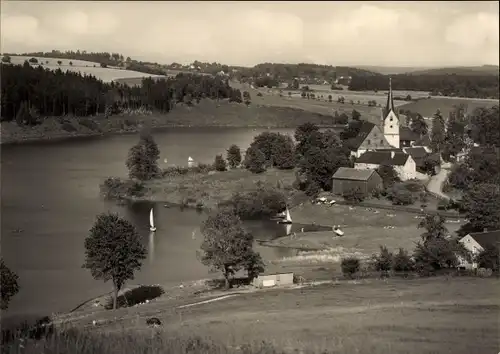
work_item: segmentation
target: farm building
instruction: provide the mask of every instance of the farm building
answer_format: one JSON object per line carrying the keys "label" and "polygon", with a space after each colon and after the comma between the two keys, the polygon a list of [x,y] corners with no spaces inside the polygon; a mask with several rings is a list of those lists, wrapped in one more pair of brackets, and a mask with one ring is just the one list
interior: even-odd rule
{"label": "farm building", "polygon": [[[473,256],[477,256],[481,252],[488,246],[494,246],[500,249],[500,230],[496,230],[492,231],[489,231],[469,234],[460,239],[459,241]],[[460,267],[468,269],[475,269],[478,265],[474,262],[469,262],[461,257],[459,255]]]}
{"label": "farm building", "polygon": [[374,190],[383,188],[383,181],[379,174],[373,169],[360,169],[340,167],[332,178],[332,193],[339,195],[343,195],[347,192],[356,188],[358,188],[366,195],[371,194]]}
{"label": "farm building", "polygon": [[369,151],[360,156],[355,162],[355,169],[376,169],[382,165],[386,165],[393,166],[401,180],[405,181],[410,179],[417,178],[416,164],[410,155],[405,153],[401,150],[392,150],[386,151],[381,150],[377,151]]}
{"label": "farm building", "polygon": [[253,286],[260,288],[278,286],[289,285],[293,285],[294,273],[278,273],[276,274],[263,274],[259,276],[253,280]]}
{"label": "farm building", "polygon": [[[415,162],[417,170],[423,171],[425,167],[425,161],[428,159],[435,159],[439,163],[441,158],[439,153],[429,153],[425,148],[421,147],[412,147],[408,148],[402,148],[405,153],[410,155]],[[439,166],[436,166],[435,174],[439,172]]]}

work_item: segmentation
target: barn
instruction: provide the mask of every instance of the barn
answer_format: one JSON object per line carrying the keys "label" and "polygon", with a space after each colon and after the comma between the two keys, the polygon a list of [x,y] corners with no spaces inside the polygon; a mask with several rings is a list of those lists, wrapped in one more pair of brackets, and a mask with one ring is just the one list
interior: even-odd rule
{"label": "barn", "polygon": [[359,169],[343,167],[340,167],[332,178],[332,193],[339,195],[343,195],[347,192],[356,188],[359,188],[366,196],[377,189],[382,189],[383,185],[382,177],[373,169]]}
{"label": "barn", "polygon": [[256,287],[261,288],[277,286],[293,285],[294,281],[294,273],[279,273],[277,274],[264,274],[259,276],[253,280],[253,285]]}

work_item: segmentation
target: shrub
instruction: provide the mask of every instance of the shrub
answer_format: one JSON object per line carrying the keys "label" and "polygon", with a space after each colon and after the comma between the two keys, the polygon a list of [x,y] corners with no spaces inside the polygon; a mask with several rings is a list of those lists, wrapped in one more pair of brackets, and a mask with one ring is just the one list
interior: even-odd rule
{"label": "shrub", "polygon": [[398,175],[393,166],[389,165],[381,165],[376,171],[381,177],[383,181],[383,184],[384,188],[388,188],[392,187],[395,183],[400,181],[400,179]]}
{"label": "shrub", "polygon": [[402,274],[406,276],[411,272],[414,270],[414,266],[413,261],[410,256],[409,256],[407,251],[402,248],[399,248],[399,250],[397,254],[393,255],[393,268],[392,268],[394,272]]}
{"label": "shrub", "polygon": [[278,189],[270,187],[261,187],[254,191],[240,193],[240,192],[235,193],[229,200],[220,203],[219,207],[231,207],[241,219],[255,219],[273,216],[282,211],[286,208],[285,196]]}
{"label": "shrub", "polygon": [[231,145],[227,152],[227,159],[228,163],[231,168],[235,168],[239,166],[241,163],[242,159],[241,152],[240,148],[236,145]]}
{"label": "shrub", "polygon": [[225,171],[227,170],[227,166],[226,162],[222,156],[223,155],[216,155],[214,163],[214,166],[215,170],[220,171]]}
{"label": "shrub", "polygon": [[61,126],[61,128],[65,131],[70,132],[74,132],[78,130],[72,125],[72,124],[68,122],[64,122]]}
{"label": "shrub", "polygon": [[[136,305],[147,301],[152,300],[164,294],[164,290],[161,286],[157,285],[150,286],[148,285],[142,285],[138,287],[127,291],[121,295],[117,297],[117,308],[126,307],[131,307]],[[113,299],[109,298],[105,306],[108,310],[113,308]]]}
{"label": "shrub", "polygon": [[438,237],[436,238],[432,238],[423,243],[418,243],[414,251],[415,269],[421,275],[426,276],[435,274],[439,270],[455,268],[458,264],[457,253],[461,251],[458,242]]}
{"label": "shrub", "polygon": [[316,181],[312,180],[308,180],[306,183],[306,186],[304,191],[307,196],[313,197],[317,197],[322,190],[321,187]]}
{"label": "shrub", "polygon": [[498,272],[500,268],[500,251],[497,246],[491,245],[487,245],[484,250],[479,253],[476,257],[475,261],[477,262],[479,267],[484,268],[490,269],[495,272]]}
{"label": "shrub", "polygon": [[391,200],[393,205],[410,205],[414,203],[416,199],[413,193],[409,191],[400,184],[394,184],[388,191],[388,192],[387,196],[389,200]]}
{"label": "shrub", "polygon": [[348,257],[341,260],[341,266],[342,272],[346,277],[351,278],[360,270],[360,261],[358,258],[354,257]]}
{"label": "shrub", "polygon": [[380,253],[378,254],[373,255],[373,265],[375,270],[381,272],[382,277],[383,276],[387,276],[390,270],[392,269],[393,265],[393,255],[386,247],[382,246],[380,246]]}
{"label": "shrub", "polygon": [[357,204],[363,201],[365,197],[364,193],[363,193],[359,187],[355,187],[357,188],[351,188],[344,192],[343,197],[346,201],[351,202],[349,203]]}
{"label": "shrub", "polygon": [[123,180],[119,178],[109,177],[104,182],[101,186],[100,190],[104,198],[113,200],[114,199],[120,200],[125,198],[129,196],[136,197],[142,197],[145,193],[145,188],[142,182],[138,181],[127,180]]}
{"label": "shrub", "polygon": [[266,171],[265,165],[266,163],[266,159],[264,154],[261,150],[254,146],[250,146],[247,150],[245,157],[245,161],[244,163],[246,168],[253,173],[261,173]]}
{"label": "shrub", "polygon": [[438,204],[437,205],[437,209],[440,210],[448,210],[450,208],[450,204],[448,200],[439,200]]}
{"label": "shrub", "polygon": [[12,297],[14,297],[19,291],[19,287],[18,282],[19,278],[4,262],[3,258],[0,258],[0,276],[1,286],[0,291],[1,295],[0,304],[0,310],[6,310]]}
{"label": "shrub", "polygon": [[99,125],[94,121],[90,119],[86,118],[83,118],[78,121],[79,124],[93,131],[100,131]]}

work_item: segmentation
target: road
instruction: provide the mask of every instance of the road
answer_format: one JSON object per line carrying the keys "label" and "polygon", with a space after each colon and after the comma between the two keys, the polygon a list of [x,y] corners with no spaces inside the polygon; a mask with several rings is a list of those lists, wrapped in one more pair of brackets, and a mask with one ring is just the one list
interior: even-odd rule
{"label": "road", "polygon": [[441,168],[439,173],[431,177],[428,184],[427,185],[427,189],[428,191],[448,200],[450,199],[450,197],[443,193],[442,190],[443,185],[446,180],[448,175],[450,172],[450,170],[446,168]]}

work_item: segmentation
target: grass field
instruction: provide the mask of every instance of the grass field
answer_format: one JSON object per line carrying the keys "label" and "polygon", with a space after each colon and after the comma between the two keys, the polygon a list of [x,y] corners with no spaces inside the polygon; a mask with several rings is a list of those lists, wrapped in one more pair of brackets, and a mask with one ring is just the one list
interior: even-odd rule
{"label": "grass field", "polygon": [[430,99],[422,100],[405,104],[397,108],[419,113],[425,117],[432,117],[439,108],[443,117],[448,118],[449,114],[454,108],[454,107],[462,104],[467,106],[467,110],[469,113],[479,107],[491,107],[499,104],[499,100],[481,99],[458,98],[448,97],[433,97]]}
{"label": "grass field", "polygon": [[[112,67],[102,68],[99,63],[77,60],[63,59],[40,57],[34,57],[38,59],[38,62],[43,64],[42,66],[51,70],[55,70],[59,68],[62,70],[68,70],[92,75],[106,82],[110,82],[117,79],[136,79],[150,76],[153,77],[158,77],[158,75],[147,74],[135,71],[121,69]],[[11,59],[12,64],[20,65],[24,63],[25,60],[28,60],[33,57],[23,56],[12,56]],[[74,65],[69,65],[70,60]],[[57,63],[60,59],[61,65]]]}
{"label": "grass field", "polygon": [[[408,354],[445,353],[455,354],[484,353],[497,353],[499,349],[498,296],[498,279],[490,278],[486,279],[465,277],[406,279],[393,278],[386,280],[370,279],[340,282],[301,288],[264,290],[235,296],[222,300],[181,309],[179,301],[159,301],[137,307],[81,317],[76,325],[82,335],[71,340],[47,341],[45,352],[54,352],[55,347],[59,347],[58,353],[104,353],[119,352],[124,354],[142,352],[155,353],[253,353],[268,354],[285,352],[290,353],[305,349],[304,353],[404,353]],[[163,322],[163,329],[155,330],[148,329],[144,321],[151,316],[158,317]],[[41,353],[42,345],[27,344],[22,353]],[[93,319],[105,321],[96,328],[89,325]],[[188,338],[203,338],[200,343]],[[238,350],[248,343],[247,351]],[[204,347],[203,342],[212,344]]]}

